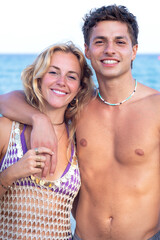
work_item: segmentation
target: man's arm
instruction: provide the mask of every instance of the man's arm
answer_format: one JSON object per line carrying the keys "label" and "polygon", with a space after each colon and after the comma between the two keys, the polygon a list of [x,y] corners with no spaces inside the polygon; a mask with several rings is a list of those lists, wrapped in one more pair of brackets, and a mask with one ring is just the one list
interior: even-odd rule
{"label": "man's arm", "polygon": [[56,155],[57,151],[57,139],[52,125],[49,118],[44,114],[35,108],[31,106],[26,102],[24,92],[22,91],[13,91],[13,92],[1,95],[0,96],[0,113],[6,117],[32,126],[33,127],[31,135],[31,148],[40,147],[42,146],[51,149],[54,153],[54,155],[52,155],[52,160],[50,165],[50,158],[48,155],[45,167],[43,173],[43,177],[45,177],[50,167],[50,174],[53,174],[55,170],[57,159]]}
{"label": "man's arm", "polygon": [[33,126],[38,117],[44,118],[43,117],[45,118],[44,114],[42,114],[36,109],[29,105],[25,100],[25,95],[23,91],[15,91],[1,95],[0,96],[0,113],[4,116],[13,120],[19,121],[19,122],[27,124]]}

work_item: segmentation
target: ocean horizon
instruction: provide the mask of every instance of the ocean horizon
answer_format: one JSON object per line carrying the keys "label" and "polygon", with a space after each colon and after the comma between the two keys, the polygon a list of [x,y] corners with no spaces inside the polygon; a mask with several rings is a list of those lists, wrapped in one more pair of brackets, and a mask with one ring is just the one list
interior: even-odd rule
{"label": "ocean horizon", "polygon": [[[33,62],[37,55],[38,54],[0,54],[0,94],[2,94],[15,90],[22,90],[23,88],[21,80],[21,73],[24,68],[29,65]],[[135,61],[133,63],[133,70],[132,68],[133,77],[137,79],[137,81],[157,90],[160,91],[160,54],[137,54]],[[93,75],[93,79],[97,87],[97,83],[96,78],[94,73]]]}

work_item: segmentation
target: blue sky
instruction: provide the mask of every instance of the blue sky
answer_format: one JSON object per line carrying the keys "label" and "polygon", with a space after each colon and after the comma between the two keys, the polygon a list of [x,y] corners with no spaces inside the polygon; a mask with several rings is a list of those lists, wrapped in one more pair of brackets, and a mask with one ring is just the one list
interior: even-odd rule
{"label": "blue sky", "polygon": [[112,4],[125,5],[137,18],[139,25],[140,32],[139,35],[139,53],[156,53],[160,54],[160,0],[154,0],[150,1],[142,0],[71,0],[0,0],[0,53],[38,53],[51,44],[71,40],[79,46],[83,51],[83,37],[81,29],[83,22],[82,18],[90,9]]}

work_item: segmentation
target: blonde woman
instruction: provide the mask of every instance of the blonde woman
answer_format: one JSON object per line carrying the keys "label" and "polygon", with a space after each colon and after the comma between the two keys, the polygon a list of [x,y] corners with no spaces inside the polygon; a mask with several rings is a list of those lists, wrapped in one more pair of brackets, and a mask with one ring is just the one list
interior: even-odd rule
{"label": "blonde woman", "polygon": [[91,77],[91,71],[87,64],[82,52],[71,43],[55,45],[49,47],[40,54],[33,63],[22,72],[22,79],[25,93],[28,103],[36,108],[46,115],[52,123],[55,130],[58,142],[57,164],[54,174],[50,175],[47,167],[46,178],[41,177],[47,160],[46,153],[51,156],[55,153],[50,149],[42,147],[31,149],[30,137],[32,128],[28,125],[24,125],[6,118],[0,118],[0,239],[30,239],[34,240],[47,239],[68,240],[72,238],[71,234],[70,215],[73,201],[77,194],[81,184],[79,171],[74,143],[74,134],[76,127],[76,122],[83,105],[88,102],[92,94],[93,88]]}

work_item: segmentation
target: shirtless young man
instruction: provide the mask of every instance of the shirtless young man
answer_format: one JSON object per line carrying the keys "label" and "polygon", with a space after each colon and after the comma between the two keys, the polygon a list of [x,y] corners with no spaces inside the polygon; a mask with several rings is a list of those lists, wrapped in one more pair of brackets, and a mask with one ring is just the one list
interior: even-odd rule
{"label": "shirtless young man", "polygon": [[[86,17],[83,29],[85,41],[85,49],[86,57],[91,60],[91,63],[95,71],[99,85],[99,96],[90,102],[88,106],[84,109],[77,127],[76,139],[82,182],[76,213],[76,235],[73,239],[94,240],[135,240],[160,239],[160,149],[160,99],[159,92],[136,82],[132,76],[131,69],[132,61],[136,58],[138,29],[136,18],[124,7],[112,5],[100,8],[91,12]],[[2,114],[6,111],[10,112],[10,117],[15,117],[15,113],[11,113],[9,100],[1,108]],[[45,128],[49,143],[52,144],[52,134],[49,123]],[[33,121],[35,126],[35,119],[31,114],[27,112],[27,121]],[[1,98],[1,103],[8,99],[6,95]],[[11,100],[20,99],[12,96]],[[40,113],[39,119],[44,118]],[[37,120],[38,124],[43,120]],[[16,112],[20,112],[17,108]]]}

